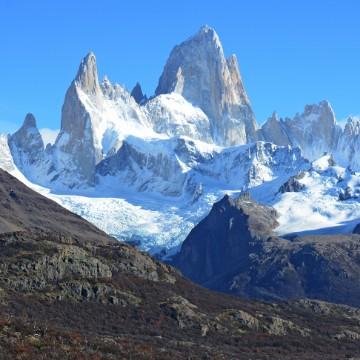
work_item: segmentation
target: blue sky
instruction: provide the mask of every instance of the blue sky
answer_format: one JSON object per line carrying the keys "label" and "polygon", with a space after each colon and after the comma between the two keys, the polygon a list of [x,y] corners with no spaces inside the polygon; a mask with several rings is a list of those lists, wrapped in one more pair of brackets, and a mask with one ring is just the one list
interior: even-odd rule
{"label": "blue sky", "polygon": [[111,80],[122,84],[131,89],[136,81],[140,81],[147,94],[153,93],[167,57],[173,46],[195,33],[201,25],[208,24],[217,30],[227,55],[234,53],[238,56],[243,79],[258,121],[262,122],[276,109],[281,116],[292,116],[303,109],[305,104],[327,99],[331,102],[338,118],[343,120],[348,114],[360,114],[360,0],[274,0],[168,1],[64,0],[60,1],[38,0],[0,0],[0,131],[13,131],[19,126],[27,112],[35,113],[39,127],[59,128],[61,109],[66,89],[75,75],[81,59],[90,49],[96,53],[100,77],[107,74]]}

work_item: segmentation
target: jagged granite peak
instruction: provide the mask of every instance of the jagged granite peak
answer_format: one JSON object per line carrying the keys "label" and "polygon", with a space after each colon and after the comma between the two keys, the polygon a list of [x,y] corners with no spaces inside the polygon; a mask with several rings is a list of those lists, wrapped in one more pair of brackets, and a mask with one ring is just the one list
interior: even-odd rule
{"label": "jagged granite peak", "polygon": [[95,176],[95,168],[96,160],[101,156],[95,151],[91,118],[83,101],[84,96],[88,95],[95,99],[100,99],[99,95],[101,92],[97,76],[96,64],[94,54],[90,54],[82,60],[76,77],[67,90],[62,108],[61,121],[61,128],[55,144],[56,153],[55,158],[55,168],[64,168],[64,174],[69,172],[70,187],[74,186],[71,179],[73,178],[74,184],[78,181],[70,173],[76,169],[80,181],[90,184],[94,184]]}
{"label": "jagged granite peak", "polygon": [[325,100],[317,104],[306,105],[303,112],[296,114],[294,118],[279,119],[276,115],[269,118],[259,131],[259,137],[266,141],[269,141],[279,145],[289,145],[299,147],[306,158],[310,160],[314,160],[320,157],[326,152],[331,152],[333,149],[341,130],[339,126],[337,126],[334,112],[329,102]]}
{"label": "jagged granite peak", "polygon": [[218,36],[214,29],[204,25],[195,35],[174,48],[171,52],[160,79],[156,91],[156,95],[174,92],[180,94],[193,105],[201,108],[209,118],[211,122],[211,134],[215,142],[221,145],[231,145],[242,144],[256,139],[256,121],[244,88],[242,82],[236,58],[233,56],[226,60],[222,46]]}
{"label": "jagged granite peak", "polygon": [[135,100],[138,104],[142,104],[147,101],[147,97],[143,92],[141,86],[139,82],[137,82],[133,89],[132,88],[131,95]]}
{"label": "jagged granite peak", "polygon": [[37,125],[35,117],[32,113],[28,113],[25,118],[23,123],[23,127],[30,128],[37,128]]}
{"label": "jagged granite peak", "polygon": [[38,129],[36,124],[36,120],[33,114],[29,113],[26,116],[22,126],[14,134],[9,136],[8,141],[9,147],[11,151],[15,164],[21,169],[29,176],[30,167],[36,165],[43,158],[44,152],[44,143],[41,135]]}
{"label": "jagged granite peak", "polygon": [[269,141],[278,145],[284,146],[292,144],[287,134],[286,126],[283,121],[276,112],[273,112],[272,116],[264,123],[261,129],[259,129],[258,134],[259,139],[266,140],[264,141]]}
{"label": "jagged granite peak", "polygon": [[57,179],[61,176],[61,182],[65,183],[67,187],[78,187],[84,185],[95,186],[95,166],[107,156],[116,152],[121,145],[124,138],[128,135],[152,133],[146,116],[141,108],[130,95],[125,88],[117,84],[112,85],[107,77],[99,84],[95,55],[90,53],[82,60],[77,74],[67,91],[62,109],[61,129],[53,150],[53,163],[50,179]]}
{"label": "jagged granite peak", "polygon": [[81,89],[86,93],[90,95],[99,95],[100,87],[98,78],[98,74],[95,55],[93,52],[89,52],[82,60],[77,73],[75,80],[76,85],[80,86]]}

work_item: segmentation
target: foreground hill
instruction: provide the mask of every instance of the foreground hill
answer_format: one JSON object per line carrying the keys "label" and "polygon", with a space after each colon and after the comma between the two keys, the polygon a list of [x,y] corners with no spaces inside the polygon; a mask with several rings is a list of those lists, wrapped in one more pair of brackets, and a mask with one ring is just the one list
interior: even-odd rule
{"label": "foreground hill", "polygon": [[[184,274],[197,283],[212,289],[248,297],[269,300],[308,298],[313,298],[360,307],[360,285],[358,280],[360,275],[360,238],[359,234],[312,235],[301,237],[295,236],[289,239],[276,236],[273,231],[278,225],[277,219],[278,215],[275,209],[258,204],[248,198],[240,198],[234,199],[227,196],[215,204],[209,214],[191,232],[183,244],[180,253],[176,255],[174,263]],[[295,186],[296,182],[288,183],[283,186]]]}
{"label": "foreground hill", "polygon": [[117,359],[121,358],[152,359],[247,359],[251,358],[262,359],[311,359],[318,356],[334,359],[359,355],[360,311],[353,308],[306,300],[300,302],[274,305],[248,301],[205,290],[184,279],[177,271],[128,245],[117,242],[85,221],[31,190],[4,171],[0,171],[0,249],[0,359]]}

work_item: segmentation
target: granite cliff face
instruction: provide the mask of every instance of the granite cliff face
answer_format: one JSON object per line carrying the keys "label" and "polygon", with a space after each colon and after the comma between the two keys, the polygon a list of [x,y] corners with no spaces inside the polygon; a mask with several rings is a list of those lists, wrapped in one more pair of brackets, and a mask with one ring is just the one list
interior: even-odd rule
{"label": "granite cliff face", "polygon": [[93,120],[90,113],[81,98],[83,94],[91,99],[95,106],[99,106],[101,102],[101,91],[98,79],[95,55],[90,53],[82,60],[76,77],[67,91],[62,109],[61,124],[61,130],[56,141],[55,148],[55,158],[56,168],[62,168],[72,176],[75,168],[79,175],[80,181],[84,181],[90,184],[94,184],[95,178],[95,165],[101,156],[94,145]]}
{"label": "granite cliff face", "polygon": [[236,58],[232,55],[227,61],[218,36],[212,28],[204,25],[197,34],[174,48],[171,53],[159,81],[156,91],[156,95],[174,92],[181,95],[192,104],[202,109],[209,118],[211,129],[211,135],[214,141],[221,145],[236,145],[255,140],[256,125],[255,118],[242,83]]}
{"label": "granite cliff face", "polygon": [[318,104],[310,105],[305,106],[303,114],[298,114],[293,118],[279,119],[276,113],[264,124],[259,132],[259,137],[267,141],[280,145],[289,145],[301,148],[304,157],[312,161],[320,157],[326,152],[331,152],[336,148],[337,140],[341,130],[336,124],[335,115],[330,105],[327,101],[323,101]]}

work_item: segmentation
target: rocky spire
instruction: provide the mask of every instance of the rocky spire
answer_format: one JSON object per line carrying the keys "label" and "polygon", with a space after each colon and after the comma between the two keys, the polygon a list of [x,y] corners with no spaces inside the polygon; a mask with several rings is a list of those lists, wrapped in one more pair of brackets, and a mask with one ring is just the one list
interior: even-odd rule
{"label": "rocky spire", "polygon": [[96,58],[93,52],[89,52],[82,60],[77,73],[75,80],[76,85],[80,86],[83,91],[89,95],[97,95],[101,91],[100,88],[96,63]]}
{"label": "rocky spire", "polygon": [[200,107],[210,119],[212,128],[212,136],[216,142],[225,145],[241,144],[255,139],[256,125],[255,118],[242,83],[237,61],[235,55],[226,60],[223,49],[216,31],[208,26],[203,26],[194,36],[174,48],[171,53],[159,81],[156,91],[156,95],[174,92],[178,93],[194,105]]}
{"label": "rocky spire", "polygon": [[62,109],[61,124],[61,130],[54,147],[58,153],[58,158],[62,158],[62,154],[67,154],[72,163],[66,165],[68,169],[76,169],[76,174],[69,174],[66,182],[72,187],[72,181],[79,180],[88,184],[93,184],[95,176],[95,167],[97,159],[102,156],[95,151],[92,124],[92,119],[84,102],[81,93],[83,92],[96,107],[101,108],[103,98],[103,94],[99,84],[95,55],[90,51],[81,62],[76,76],[67,91]]}
{"label": "rocky spire", "polygon": [[138,81],[132,90],[131,93],[131,95],[135,100],[138,104],[143,104],[147,99],[146,95],[144,95],[140,84]]}
{"label": "rocky spire", "polygon": [[40,160],[43,155],[44,149],[44,145],[43,140],[39,131],[36,124],[36,120],[33,114],[28,113],[25,118],[23,124],[20,129],[10,136],[8,140],[9,146],[16,164],[19,168],[24,169],[29,165],[33,165]]}

